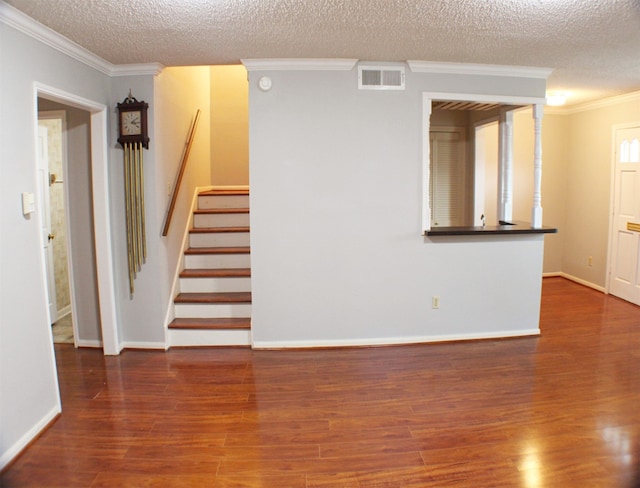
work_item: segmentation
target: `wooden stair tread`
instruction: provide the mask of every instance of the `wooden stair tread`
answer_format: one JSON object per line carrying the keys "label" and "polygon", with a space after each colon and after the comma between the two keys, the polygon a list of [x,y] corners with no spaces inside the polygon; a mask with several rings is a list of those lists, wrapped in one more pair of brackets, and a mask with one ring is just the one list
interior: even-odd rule
{"label": "wooden stair tread", "polygon": [[199,192],[199,196],[221,196],[230,195],[228,196],[235,195],[249,195],[249,189],[212,189],[210,190],[204,190]]}
{"label": "wooden stair tread", "polygon": [[174,300],[174,303],[251,303],[251,292],[187,292],[178,294]]}
{"label": "wooden stair tread", "polygon": [[238,233],[249,232],[250,230],[249,226],[238,226],[236,227],[201,227],[193,228],[188,231],[191,233]]}
{"label": "wooden stair tread", "polygon": [[250,254],[250,246],[237,246],[235,247],[208,247],[197,248],[190,247],[183,252],[187,255],[210,254]]}
{"label": "wooden stair tread", "polygon": [[180,278],[215,278],[238,277],[251,277],[251,268],[227,268],[229,269],[221,268],[214,269],[202,268],[194,268],[192,269],[184,269],[180,274]]}
{"label": "wooden stair tread", "polygon": [[194,210],[194,214],[245,214],[249,213],[249,208],[212,208],[210,209],[198,209]]}
{"label": "wooden stair tread", "polygon": [[251,329],[251,318],[247,317],[248,318],[176,318],[169,324],[169,328],[174,329],[190,329],[213,330],[217,330],[240,329],[244,330]]}

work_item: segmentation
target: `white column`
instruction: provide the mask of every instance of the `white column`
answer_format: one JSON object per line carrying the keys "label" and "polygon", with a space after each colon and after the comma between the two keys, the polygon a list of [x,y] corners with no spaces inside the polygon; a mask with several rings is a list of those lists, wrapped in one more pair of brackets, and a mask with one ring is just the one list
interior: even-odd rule
{"label": "white column", "polygon": [[542,228],[543,210],[541,204],[542,161],[542,119],[544,106],[541,104],[535,104],[533,107],[534,129],[535,136],[534,143],[534,175],[533,198],[533,203],[531,223],[534,228]]}
{"label": "white column", "polygon": [[430,188],[430,119],[432,111],[432,100],[425,94],[423,94],[423,206],[422,204],[423,212],[422,220],[423,222],[423,232],[429,231],[431,227]]}
{"label": "white column", "polygon": [[498,215],[499,220],[509,222],[512,220],[513,204],[513,110],[502,110],[500,114],[499,125],[499,165],[498,188],[498,200],[499,204]]}

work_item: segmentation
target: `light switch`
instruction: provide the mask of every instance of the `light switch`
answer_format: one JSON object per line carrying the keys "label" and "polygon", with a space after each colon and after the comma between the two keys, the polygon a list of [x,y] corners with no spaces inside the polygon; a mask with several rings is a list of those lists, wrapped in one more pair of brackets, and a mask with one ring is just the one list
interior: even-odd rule
{"label": "light switch", "polygon": [[25,216],[30,214],[35,211],[35,198],[34,193],[28,192],[22,192],[22,209]]}

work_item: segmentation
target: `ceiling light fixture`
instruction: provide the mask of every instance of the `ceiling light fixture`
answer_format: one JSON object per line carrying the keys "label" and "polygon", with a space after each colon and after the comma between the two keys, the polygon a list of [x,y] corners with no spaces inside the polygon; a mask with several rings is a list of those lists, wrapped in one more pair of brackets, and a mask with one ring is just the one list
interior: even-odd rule
{"label": "ceiling light fixture", "polygon": [[556,91],[558,92],[548,92],[546,98],[547,105],[552,106],[561,106],[565,104],[567,99],[569,95],[568,92]]}

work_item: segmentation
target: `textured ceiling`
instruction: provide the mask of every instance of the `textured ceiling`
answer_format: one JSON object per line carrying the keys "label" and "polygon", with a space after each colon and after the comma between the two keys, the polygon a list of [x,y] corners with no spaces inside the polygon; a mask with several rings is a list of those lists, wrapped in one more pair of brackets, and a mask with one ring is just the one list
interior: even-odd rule
{"label": "textured ceiling", "polygon": [[419,60],[543,67],[555,69],[549,79],[549,89],[567,89],[572,91],[571,103],[640,90],[640,0],[127,0],[7,0],[7,3],[114,64],[158,62],[166,66],[229,64],[248,58],[350,58],[385,61]]}

